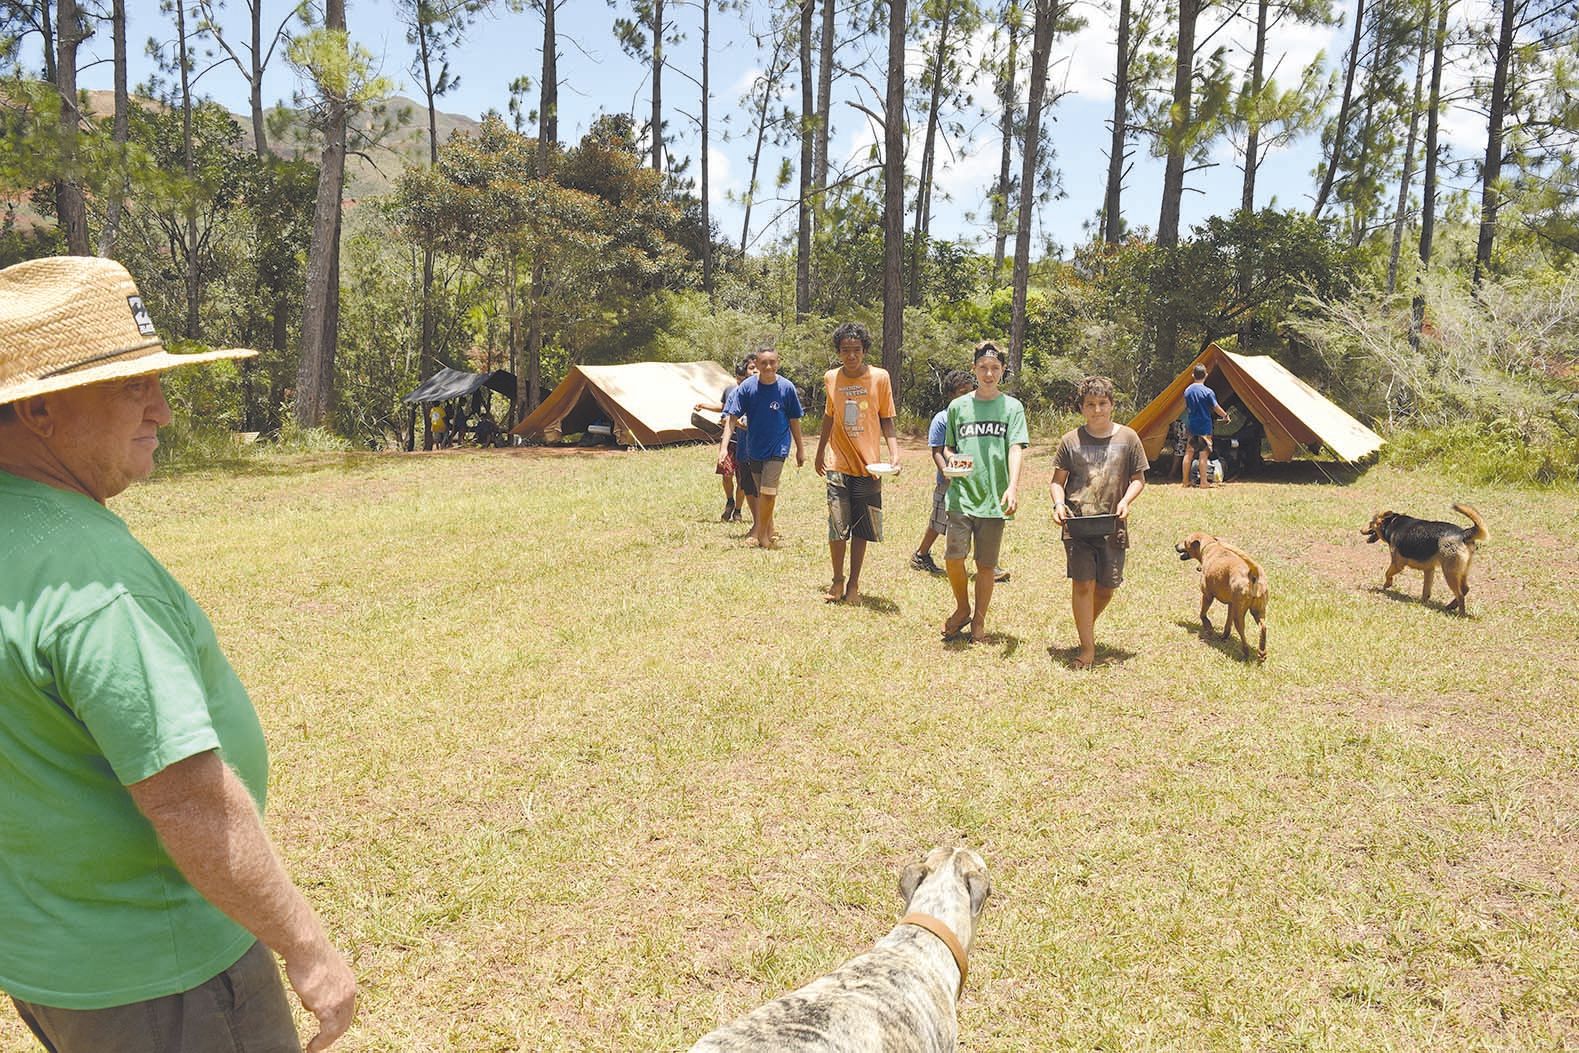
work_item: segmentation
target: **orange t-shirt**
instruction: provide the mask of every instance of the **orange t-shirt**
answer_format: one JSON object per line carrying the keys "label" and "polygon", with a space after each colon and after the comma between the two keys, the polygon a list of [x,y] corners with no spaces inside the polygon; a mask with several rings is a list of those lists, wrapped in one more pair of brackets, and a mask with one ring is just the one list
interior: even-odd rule
{"label": "orange t-shirt", "polygon": [[885,460],[879,419],[897,416],[889,374],[882,368],[869,366],[862,376],[850,378],[839,368],[829,370],[825,377],[827,419],[833,422],[829,441],[830,455],[827,467],[848,475],[870,476],[864,465]]}

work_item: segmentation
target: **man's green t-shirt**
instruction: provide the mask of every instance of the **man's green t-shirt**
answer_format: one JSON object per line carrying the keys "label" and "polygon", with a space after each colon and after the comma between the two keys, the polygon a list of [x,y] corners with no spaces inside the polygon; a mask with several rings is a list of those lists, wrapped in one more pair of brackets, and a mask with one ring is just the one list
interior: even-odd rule
{"label": "man's green t-shirt", "polygon": [[991,399],[981,399],[970,392],[949,403],[946,445],[957,453],[974,459],[974,469],[969,476],[952,480],[946,496],[947,511],[985,518],[1006,518],[1000,499],[1009,486],[1008,448],[1015,445],[1028,445],[1028,430],[1023,406],[1019,400],[1003,394]]}
{"label": "man's green t-shirt", "polygon": [[246,692],[223,655],[210,623],[186,592],[133,536],[120,518],[90,498],[0,472],[0,918],[0,989],[27,1002],[70,1009],[106,1008],[189,990],[235,964],[255,938],[201,897],[182,877],[125,788],[193,755],[217,749],[262,808],[268,775],[263,732]]}

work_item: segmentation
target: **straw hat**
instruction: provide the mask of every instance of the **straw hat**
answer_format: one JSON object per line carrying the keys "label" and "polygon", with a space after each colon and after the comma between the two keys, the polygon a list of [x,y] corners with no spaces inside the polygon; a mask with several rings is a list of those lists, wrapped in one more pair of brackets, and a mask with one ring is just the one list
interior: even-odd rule
{"label": "straw hat", "polygon": [[31,260],[0,270],[0,406],[50,392],[207,362],[255,356],[255,350],[230,349],[178,355],[166,352],[133,281],[121,264],[105,258],[61,256]]}

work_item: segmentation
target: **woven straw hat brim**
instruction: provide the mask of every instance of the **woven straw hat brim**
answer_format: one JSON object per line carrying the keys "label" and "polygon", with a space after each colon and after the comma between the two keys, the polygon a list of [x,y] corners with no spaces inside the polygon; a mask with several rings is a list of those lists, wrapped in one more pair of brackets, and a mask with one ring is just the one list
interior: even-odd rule
{"label": "woven straw hat brim", "polygon": [[160,348],[147,354],[75,370],[57,375],[0,386],[0,406],[40,395],[103,382],[161,372],[181,367],[223,360],[245,359],[256,356],[257,351],[246,349],[222,349],[186,354],[174,354]]}
{"label": "woven straw hat brim", "polygon": [[99,257],[54,256],[25,261],[0,270],[0,405],[57,391],[214,361],[250,357],[257,352],[243,349],[227,349],[175,355],[165,350],[132,277],[118,261]]}

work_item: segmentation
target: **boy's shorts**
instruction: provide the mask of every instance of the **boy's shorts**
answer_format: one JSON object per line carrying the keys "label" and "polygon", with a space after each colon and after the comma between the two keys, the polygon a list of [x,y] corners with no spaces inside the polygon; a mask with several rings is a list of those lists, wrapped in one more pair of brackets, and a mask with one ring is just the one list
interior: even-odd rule
{"label": "boy's shorts", "polygon": [[755,488],[758,494],[769,497],[776,496],[786,459],[781,457],[764,460],[752,460],[748,462],[749,472],[754,478]]}
{"label": "boy's shorts", "polygon": [[949,483],[945,482],[935,486],[931,516],[927,527],[937,535],[946,535],[948,524],[946,505],[946,497]]}
{"label": "boy's shorts", "polygon": [[756,481],[749,467],[749,462],[745,459],[737,441],[732,438],[728,449],[735,459],[735,479],[743,494],[749,497],[755,497],[757,493]]}
{"label": "boy's shorts", "polygon": [[947,511],[945,560],[964,560],[970,555],[974,542],[975,560],[979,565],[997,567],[1006,520],[1000,517],[982,517]]}
{"label": "boy's shorts", "polygon": [[871,477],[855,476],[835,471],[826,471],[829,541],[848,541],[853,537],[872,542],[882,542],[882,511],[881,480]]}
{"label": "boy's shorts", "polygon": [[1212,435],[1199,435],[1192,432],[1189,435],[1187,447],[1188,452],[1193,454],[1204,450],[1208,452],[1212,450]]}
{"label": "boy's shorts", "polygon": [[1063,542],[1066,550],[1066,577],[1076,581],[1094,581],[1102,588],[1116,589],[1122,582],[1128,540],[1126,532],[1121,531],[1105,538],[1064,538]]}

